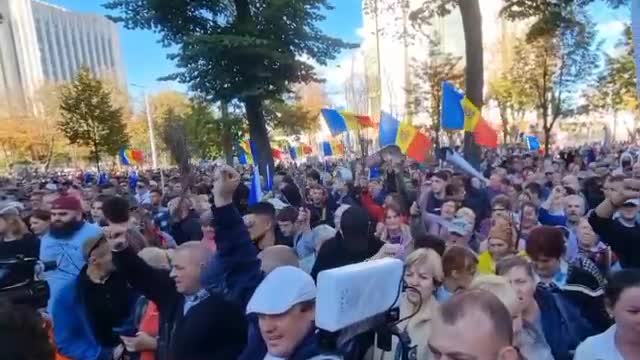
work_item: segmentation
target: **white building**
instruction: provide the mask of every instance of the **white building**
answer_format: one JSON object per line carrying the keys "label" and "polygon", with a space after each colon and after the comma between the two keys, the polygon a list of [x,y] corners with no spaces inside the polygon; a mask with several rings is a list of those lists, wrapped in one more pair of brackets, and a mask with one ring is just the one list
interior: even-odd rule
{"label": "white building", "polygon": [[122,85],[126,84],[125,72],[123,64],[118,29],[115,23],[100,15],[75,13],[60,7],[35,0],[0,0],[0,106],[5,106],[12,110],[33,109],[33,95],[46,82],[64,82],[72,80],[82,66],[88,67],[96,76],[113,78]]}
{"label": "white building", "polygon": [[[401,9],[390,11],[388,6],[398,0],[377,0],[379,8],[378,27],[381,31],[379,38],[381,90],[376,89],[378,74],[375,28],[375,19],[373,11],[364,11],[364,38],[361,48],[364,54],[365,71],[369,80],[370,108],[372,113],[377,113],[376,94],[380,90],[381,100],[380,110],[394,114],[397,118],[402,119],[406,111],[406,81],[413,78],[410,68],[415,62],[428,61],[429,45],[426,39],[420,40],[420,35],[413,39],[413,43],[405,48],[403,40],[397,35],[403,32],[403,17],[422,4],[425,0],[410,0],[411,9],[403,14]],[[481,1],[485,73],[485,77],[490,73],[490,69],[501,62],[500,45],[506,30],[514,31],[512,24],[508,25],[499,15],[503,0],[493,0],[491,1]],[[440,35],[442,51],[461,58],[461,66],[465,63],[465,42],[461,16],[459,10],[455,9],[451,14],[443,18],[435,18],[427,32],[432,33],[436,32]],[[409,32],[416,33],[407,19]],[[421,123],[423,118],[419,115],[413,122]]]}

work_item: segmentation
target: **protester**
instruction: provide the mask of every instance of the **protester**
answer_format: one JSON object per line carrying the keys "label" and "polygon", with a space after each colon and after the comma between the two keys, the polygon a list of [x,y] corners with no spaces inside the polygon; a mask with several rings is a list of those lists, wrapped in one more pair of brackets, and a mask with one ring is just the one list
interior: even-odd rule
{"label": "protester", "polygon": [[52,360],[56,359],[55,351],[49,339],[41,317],[36,311],[24,305],[15,305],[3,299],[0,303],[0,346],[3,360]]}
{"label": "protester", "polygon": [[97,225],[102,227],[106,225],[106,220],[104,219],[103,208],[102,210],[103,204],[109,197],[108,196],[102,195],[96,197],[91,204],[90,215],[90,222]]}
{"label": "protester", "polygon": [[113,258],[117,268],[128,280],[132,287],[158,306],[161,321],[157,353],[157,359],[236,359],[246,344],[246,321],[241,308],[232,302],[227,300],[220,294],[207,291],[200,286],[200,271],[206,264],[210,255],[208,249],[198,242],[187,242],[179,246],[173,253],[171,274],[152,268],[141,259],[136,254],[128,245],[124,236],[120,234],[121,228],[111,227],[106,230],[113,253]]}
{"label": "protester", "polygon": [[178,199],[176,207],[171,215],[173,220],[170,232],[173,238],[178,245],[191,241],[197,241],[201,240],[203,236],[200,224],[199,217],[193,207],[193,203],[191,199],[187,197]]}
{"label": "protester", "polygon": [[[51,219],[51,214],[48,210],[36,209],[32,211],[29,221],[30,228],[34,235],[41,239],[49,230]],[[39,253],[39,246],[38,251]]]}
{"label": "protester", "polygon": [[445,302],[454,294],[461,290],[467,289],[476,274],[478,262],[476,254],[471,250],[466,247],[456,245],[448,248],[442,257],[443,274],[444,278],[441,285],[436,289],[436,298],[441,303]]}
{"label": "protester", "polygon": [[[141,296],[136,305],[136,310],[133,322],[137,325],[138,330],[134,336],[120,336],[125,349],[132,354],[138,353],[140,356],[140,360],[155,360],[158,344],[159,324],[160,320],[158,308],[156,304]],[[153,247],[149,247],[141,250],[138,254],[145,262],[155,269],[169,271],[171,267],[169,256],[166,250]]]}
{"label": "protester", "polygon": [[87,240],[83,245],[83,253],[87,264],[83,267],[76,280],[66,285],[61,292],[52,310],[55,340],[60,353],[72,359],[103,359],[107,357],[115,357],[122,349],[117,328],[130,328],[134,327],[130,320],[138,296],[129,287],[125,278],[115,270],[113,263],[110,249],[105,237]]}
{"label": "protester", "polygon": [[481,360],[519,360],[519,354],[513,344],[514,338],[511,316],[508,310],[496,296],[484,290],[468,290],[454,295],[442,305],[434,317],[431,334],[428,342],[429,348],[435,359],[450,358],[465,358]]}
{"label": "protester", "polygon": [[276,235],[275,230],[277,223],[275,217],[276,212],[274,206],[267,202],[261,202],[249,207],[248,214],[244,216],[244,223],[248,230],[252,240],[255,245],[260,251],[271,246],[276,245]]}
{"label": "protester", "polygon": [[30,232],[27,226],[20,217],[18,211],[14,207],[9,209],[4,209],[0,214],[0,259],[9,259],[18,256],[22,256],[28,258],[39,258],[40,240]]}
{"label": "protester", "polygon": [[76,197],[62,196],[53,201],[51,212],[51,223],[49,232],[42,239],[40,245],[40,259],[45,262],[56,262],[56,269],[43,273],[50,287],[50,297],[48,308],[50,312],[62,288],[75,279],[86,263],[82,250],[85,242],[91,239],[99,238],[101,234],[101,229],[95,225],[85,222],[82,218],[82,210],[80,201]]}
{"label": "protester", "polygon": [[629,269],[614,273],[609,280],[606,290],[607,306],[615,321],[614,325],[601,334],[588,338],[576,349],[574,360],[594,360],[601,359],[620,360],[637,358],[640,353],[640,329],[638,315],[640,304],[640,269]]}
{"label": "protester", "polygon": [[149,188],[148,180],[144,179],[139,179],[136,185],[135,199],[139,207],[145,204],[151,204],[151,194]]}
{"label": "protester", "polygon": [[[431,249],[419,249],[406,256],[405,265],[404,282],[407,286],[407,290],[400,300],[400,318],[405,320],[397,324],[401,332],[406,333],[411,341],[411,346],[416,346],[416,359],[429,359],[433,357],[427,346],[427,342],[432,332],[432,319],[438,310],[438,304],[434,295],[436,289],[443,279],[442,263],[439,255]],[[403,348],[398,346],[398,340],[394,336],[391,351],[387,352],[375,347],[373,359],[395,359],[403,354]]]}
{"label": "protester", "polygon": [[275,245],[264,250],[257,256],[261,261],[261,270],[266,274],[268,274],[280,266],[285,266],[300,267],[298,257],[293,249],[284,245]]}
{"label": "protester", "polygon": [[481,274],[495,274],[495,264],[503,257],[516,253],[516,242],[517,236],[516,231],[509,219],[501,218],[497,218],[491,228],[487,237],[488,249],[480,254],[478,258],[478,272]]}
{"label": "protester", "polygon": [[595,231],[600,237],[603,242],[611,247],[618,257],[622,268],[640,268],[640,242],[632,240],[640,238],[640,224],[636,223],[632,226],[628,226],[623,223],[613,219],[614,212],[622,208],[626,201],[640,198],[640,179],[625,179],[624,181],[610,190],[606,200],[599,204],[589,216],[589,222]]}
{"label": "protester", "polygon": [[[311,272],[311,276],[316,279],[319,272],[325,270],[356,263],[369,259],[377,255],[379,251],[383,249],[383,242],[375,238],[370,232],[371,226],[367,212],[363,208],[356,206],[351,206],[346,209],[342,215],[335,218],[340,220],[340,227],[334,238],[326,241],[319,250],[315,263]],[[390,250],[385,255],[397,256],[401,250],[401,246],[392,244],[385,244],[384,250]]]}
{"label": "protester", "polygon": [[481,289],[490,292],[498,297],[508,309],[512,317],[514,337],[514,344],[519,350],[521,355],[526,359],[553,360],[553,356],[541,330],[534,325],[528,322],[523,319],[523,304],[518,298],[516,292],[507,279],[494,275],[482,275],[475,278],[471,284],[469,289]]}
{"label": "protester", "polygon": [[413,236],[412,238],[410,227],[402,221],[402,213],[398,205],[391,203],[385,210],[385,219],[377,235],[382,242],[393,244],[400,245],[400,251],[396,254],[399,258],[403,258],[414,249]]}
{"label": "protester", "polygon": [[316,289],[313,279],[303,271],[297,268],[289,266],[282,266],[272,271],[257,288],[247,306],[246,313],[250,315],[254,314],[258,316],[259,329],[261,336],[257,343],[249,343],[240,359],[276,359],[299,360],[309,359],[322,353],[315,333],[315,305]]}

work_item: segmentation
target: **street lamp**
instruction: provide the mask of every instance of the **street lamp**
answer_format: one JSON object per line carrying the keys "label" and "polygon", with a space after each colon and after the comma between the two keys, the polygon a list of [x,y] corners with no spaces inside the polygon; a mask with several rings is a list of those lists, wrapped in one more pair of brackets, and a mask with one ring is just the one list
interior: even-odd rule
{"label": "street lamp", "polygon": [[149,136],[152,158],[152,163],[153,169],[158,169],[157,158],[156,147],[155,143],[154,128],[150,108],[147,91],[145,86],[137,85],[139,84],[130,83],[131,86],[136,87],[142,89],[145,103],[147,122],[148,122]]}

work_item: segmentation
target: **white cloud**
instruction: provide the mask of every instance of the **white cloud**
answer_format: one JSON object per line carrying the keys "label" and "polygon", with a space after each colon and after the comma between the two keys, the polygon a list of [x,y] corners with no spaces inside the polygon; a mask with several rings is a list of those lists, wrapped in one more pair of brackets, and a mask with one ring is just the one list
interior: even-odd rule
{"label": "white cloud", "polygon": [[597,29],[600,37],[607,39],[613,37],[618,37],[624,29],[625,25],[624,21],[616,20],[605,22],[597,25]]}

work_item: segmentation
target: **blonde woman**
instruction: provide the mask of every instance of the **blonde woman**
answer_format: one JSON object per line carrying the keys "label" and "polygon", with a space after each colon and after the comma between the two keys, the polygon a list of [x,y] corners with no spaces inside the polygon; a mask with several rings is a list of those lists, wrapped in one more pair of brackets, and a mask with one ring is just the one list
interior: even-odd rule
{"label": "blonde woman", "polygon": [[[443,279],[442,265],[440,256],[433,249],[418,249],[407,256],[405,262],[405,268],[404,281],[408,288],[400,300],[400,318],[405,320],[398,323],[398,328],[409,336],[411,340],[411,345],[416,347],[416,359],[427,360],[434,359],[426,344],[431,333],[432,317],[437,310],[438,304],[434,295],[435,291]],[[386,352],[374,347],[374,360],[392,360],[400,358],[403,349],[399,346],[397,337],[394,337],[391,352]]]}
{"label": "blonde woman", "polygon": [[474,279],[469,289],[481,289],[490,292],[498,297],[509,311],[512,316],[513,321],[514,345],[518,348],[525,359],[546,360],[554,360],[550,348],[546,341],[542,332],[529,322],[523,320],[523,306],[514,289],[507,278],[495,275],[480,275]]}

